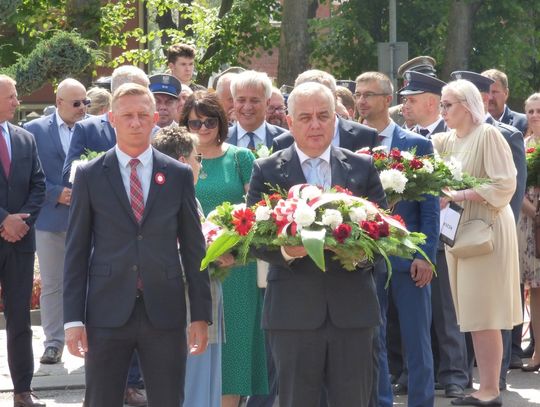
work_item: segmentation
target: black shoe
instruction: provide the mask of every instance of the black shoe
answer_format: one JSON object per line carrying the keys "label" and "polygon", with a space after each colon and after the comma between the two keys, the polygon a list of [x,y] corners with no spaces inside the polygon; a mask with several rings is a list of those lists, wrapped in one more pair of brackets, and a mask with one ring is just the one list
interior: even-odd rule
{"label": "black shoe", "polygon": [[56,364],[61,362],[62,355],[62,351],[57,348],[53,346],[48,346],[45,350],[41,358],[40,359],[40,363],[45,364]]}
{"label": "black shoe", "polygon": [[408,388],[407,386],[403,384],[397,383],[392,386],[392,391],[394,395],[407,395],[408,393]]}
{"label": "black shoe", "polygon": [[533,342],[529,342],[529,344],[522,352],[522,358],[526,359],[531,358],[534,352],[534,344]]}
{"label": "black shoe", "polygon": [[451,403],[452,405],[467,406],[477,406],[498,407],[502,406],[502,400],[500,396],[498,396],[492,400],[484,401],[478,399],[472,396],[467,396],[452,400]]}
{"label": "black shoe", "polygon": [[509,366],[509,369],[520,369],[523,367],[523,363],[520,357],[516,354],[512,354]]}
{"label": "black shoe", "polygon": [[445,397],[448,398],[460,398],[465,396],[464,391],[462,387],[456,384],[449,384],[444,387],[445,392]]}

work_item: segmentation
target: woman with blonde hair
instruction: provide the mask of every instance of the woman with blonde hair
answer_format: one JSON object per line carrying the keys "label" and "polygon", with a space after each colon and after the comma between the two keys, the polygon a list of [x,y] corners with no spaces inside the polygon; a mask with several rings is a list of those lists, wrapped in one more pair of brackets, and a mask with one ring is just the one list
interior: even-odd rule
{"label": "woman with blonde hair", "polygon": [[87,108],[87,113],[93,115],[101,115],[105,114],[110,110],[110,106],[112,98],[110,92],[103,88],[99,87],[92,87],[87,92],[87,96],[90,101],[90,103]]}
{"label": "woman with blonde hair", "polygon": [[473,84],[465,80],[457,80],[446,85],[442,90],[440,108],[442,116],[451,131],[433,136],[433,145],[443,159],[461,162],[462,170],[473,176],[490,181],[477,187],[455,191],[447,191],[447,197],[441,198],[441,208],[446,207],[451,199],[463,208],[460,226],[471,220],[483,220],[490,231],[493,251],[485,253],[459,253],[446,246],[446,252],[452,296],[461,332],[471,332],[479,373],[480,389],[469,395],[452,401],[453,405],[502,406],[499,388],[499,380],[503,351],[501,330],[509,330],[522,321],[520,296],[518,250],[515,223],[509,203],[516,188],[516,171],[508,143],[496,128],[484,122],[485,114],[481,95]]}

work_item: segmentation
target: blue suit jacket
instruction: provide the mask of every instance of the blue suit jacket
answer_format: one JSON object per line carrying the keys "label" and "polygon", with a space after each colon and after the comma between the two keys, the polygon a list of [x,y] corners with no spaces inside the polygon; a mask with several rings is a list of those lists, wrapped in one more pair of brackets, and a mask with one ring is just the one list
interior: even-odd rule
{"label": "blue suit jacket", "polygon": [[[272,147],[272,144],[275,137],[281,134],[287,130],[285,129],[265,122],[266,130],[266,145],[268,148]],[[227,143],[234,145],[238,145],[238,130],[236,124],[229,128]]]}
{"label": "blue suit jacket", "polygon": [[524,135],[527,133],[528,123],[526,115],[521,113],[516,112],[509,109],[506,105],[504,112],[500,122],[507,124],[516,128]]}
{"label": "blue suit jacket", "polygon": [[46,190],[46,195],[45,202],[35,223],[36,229],[53,232],[61,232],[67,230],[67,226],[69,211],[69,206],[58,203],[58,198],[64,187],[62,175],[63,168],[66,155],[63,149],[59,135],[58,126],[55,113],[48,116],[42,117],[31,121],[25,124],[24,128],[34,135],[36,142],[39,157],[45,174]]}
{"label": "blue suit jacket", "polygon": [[74,129],[69,149],[63,167],[63,179],[64,185],[69,185],[69,179],[72,162],[80,158],[81,154],[85,154],[85,150],[100,152],[106,151],[113,147],[116,143],[116,134],[113,128],[107,119],[107,115],[101,115],[88,118],[77,123]]}
{"label": "blue suit jacket", "polygon": [[[395,206],[394,213],[400,215],[404,220],[409,231],[423,232],[426,236],[426,243],[421,247],[435,265],[436,252],[438,243],[440,215],[439,202],[438,196],[426,195],[426,199],[422,201],[401,201]],[[393,135],[391,148],[396,148],[400,150],[410,150],[416,146],[416,155],[428,155],[433,154],[433,147],[431,141],[415,133],[406,130],[396,125]],[[393,271],[400,272],[409,272],[411,263],[411,260],[391,257]],[[414,257],[419,258],[423,258],[419,253]]]}

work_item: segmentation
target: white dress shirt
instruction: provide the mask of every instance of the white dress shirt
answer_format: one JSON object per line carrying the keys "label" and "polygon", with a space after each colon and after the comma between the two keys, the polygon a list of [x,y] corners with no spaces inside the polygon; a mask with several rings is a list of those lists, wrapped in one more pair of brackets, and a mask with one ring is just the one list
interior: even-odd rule
{"label": "white dress shirt", "polygon": [[3,137],[6,142],[8,153],[11,161],[12,156],[11,147],[11,142],[9,134],[9,131],[6,120],[5,122],[0,123],[0,128],[1,126],[3,131],[1,132]]}
{"label": "white dress shirt", "polygon": [[386,151],[389,152],[391,149],[392,142],[393,138],[393,134],[396,126],[396,123],[392,120],[390,120],[390,122],[387,127],[380,132],[379,135],[381,138],[380,145],[386,147]]}
{"label": "white dress shirt", "polygon": [[58,113],[57,109],[54,114],[55,114],[57,123],[60,140],[64,153],[67,154],[71,140],[73,132],[73,128],[70,129],[66,123],[63,120]]}
{"label": "white dress shirt", "polygon": [[[256,129],[252,132],[254,135],[254,143],[256,149],[261,145],[266,146],[266,121],[262,121],[264,122]],[[247,136],[248,131],[242,128],[239,122],[237,120],[237,146],[247,148],[250,141],[248,134]]]}

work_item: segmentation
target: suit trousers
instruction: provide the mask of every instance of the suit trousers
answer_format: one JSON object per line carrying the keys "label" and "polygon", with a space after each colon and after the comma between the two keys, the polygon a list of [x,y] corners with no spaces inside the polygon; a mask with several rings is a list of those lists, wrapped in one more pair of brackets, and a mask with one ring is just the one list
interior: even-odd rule
{"label": "suit trousers", "polygon": [[316,407],[320,405],[321,388],[325,387],[329,405],[333,407],[367,406],[371,393],[373,374],[373,339],[375,327],[357,328],[337,328],[328,317],[320,328],[309,330],[266,330],[271,347],[279,380],[279,407]]}
{"label": "suit trousers", "polygon": [[445,386],[451,384],[457,385],[465,389],[469,381],[467,370],[467,351],[465,339],[465,335],[459,330],[449,282],[448,271],[444,250],[438,250],[437,255],[437,276],[433,278],[431,284],[432,294],[431,298],[432,308],[432,329],[434,336],[432,343],[434,349],[436,371],[436,378],[441,385]]}
{"label": "suit trousers", "polygon": [[187,349],[185,327],[172,330],[164,330],[153,327],[146,313],[142,296],[137,298],[132,314],[124,326],[112,328],[87,327],[88,343],[88,351],[85,358],[86,380],[85,407],[122,407],[124,400],[124,390],[129,367],[134,351],[138,352],[141,368],[144,373],[145,385],[149,407],[177,407],[182,405],[184,398],[184,384]]}
{"label": "suit trousers", "polygon": [[65,246],[66,232],[53,232],[36,230],[36,250],[40,269],[41,283],[41,293],[40,302],[42,326],[44,331],[45,336],[44,347],[53,346],[62,351],[64,344],[63,307],[63,278],[65,251]]}
{"label": "suit trousers", "polygon": [[32,333],[30,319],[30,301],[33,283],[34,252],[21,252],[15,249],[13,244],[2,241],[0,245],[0,285],[2,289],[2,299],[4,306],[4,314],[6,321],[7,345],[8,362],[10,373],[14,387],[14,393],[30,391],[34,366],[32,344]]}

